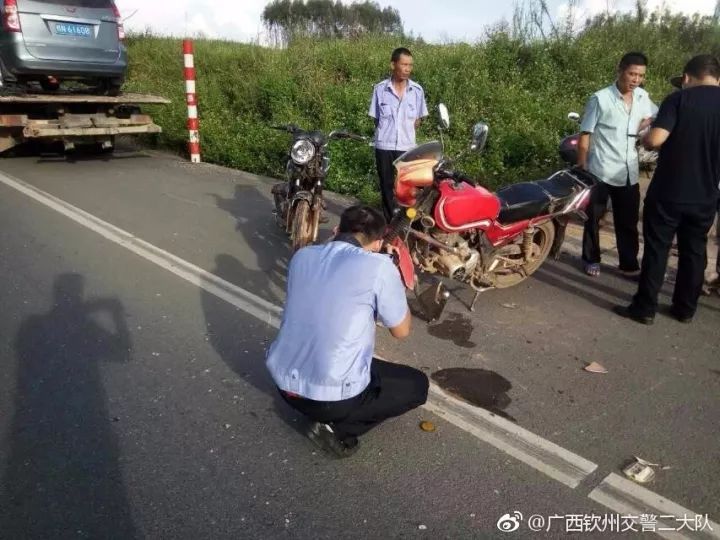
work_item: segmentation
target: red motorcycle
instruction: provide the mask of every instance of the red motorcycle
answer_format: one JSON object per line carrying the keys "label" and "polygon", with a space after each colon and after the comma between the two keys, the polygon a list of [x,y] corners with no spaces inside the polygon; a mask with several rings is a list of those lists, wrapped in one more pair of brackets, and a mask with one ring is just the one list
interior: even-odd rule
{"label": "red motorcycle", "polygon": [[[395,257],[405,286],[416,291],[430,321],[438,319],[449,296],[441,281],[420,295],[415,269],[469,285],[476,293],[470,308],[471,312],[480,293],[491,288],[505,288],[519,284],[538,269],[550,254],[558,259],[568,221],[575,215],[586,219],[583,209],[588,204],[592,187],[599,180],[590,173],[577,169],[560,170],[546,179],[510,185],[493,193],[453,168],[450,162],[444,158],[442,144],[434,140],[407,152],[396,160],[395,196],[400,207],[391,221],[385,240],[397,249]],[[471,150],[482,151],[487,141],[489,129],[483,122],[474,125]],[[446,109],[441,106],[441,123],[446,129],[449,124]]]}

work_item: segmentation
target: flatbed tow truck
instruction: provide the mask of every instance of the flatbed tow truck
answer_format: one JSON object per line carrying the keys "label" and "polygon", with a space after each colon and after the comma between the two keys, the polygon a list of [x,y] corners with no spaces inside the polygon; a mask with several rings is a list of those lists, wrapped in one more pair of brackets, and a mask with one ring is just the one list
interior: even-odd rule
{"label": "flatbed tow truck", "polygon": [[49,93],[37,94],[0,95],[0,154],[28,141],[60,142],[66,151],[74,150],[76,144],[95,144],[102,152],[112,152],[116,135],[160,133],[162,128],[155,124],[150,116],[141,112],[140,105],[162,105],[171,103],[168,99],[157,96],[131,93],[112,96],[81,94],[64,94]]}

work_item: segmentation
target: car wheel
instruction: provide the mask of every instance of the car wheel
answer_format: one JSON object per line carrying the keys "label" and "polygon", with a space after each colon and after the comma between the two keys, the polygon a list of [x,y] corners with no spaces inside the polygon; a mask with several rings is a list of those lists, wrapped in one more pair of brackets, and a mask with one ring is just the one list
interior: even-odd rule
{"label": "car wheel", "polygon": [[121,93],[121,89],[124,81],[120,79],[108,79],[103,82],[104,93],[109,96],[117,96]]}
{"label": "car wheel", "polygon": [[44,78],[39,81],[41,87],[44,91],[51,92],[55,92],[60,89],[60,81],[52,77],[47,77],[49,78]]}

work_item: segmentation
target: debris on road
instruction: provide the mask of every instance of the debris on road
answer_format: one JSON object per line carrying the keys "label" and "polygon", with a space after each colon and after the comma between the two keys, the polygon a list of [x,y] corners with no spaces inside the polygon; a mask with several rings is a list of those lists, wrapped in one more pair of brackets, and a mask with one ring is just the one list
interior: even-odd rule
{"label": "debris on road", "polygon": [[667,470],[672,467],[656,463],[652,463],[637,456],[633,456],[633,461],[624,467],[623,472],[627,477],[637,482],[642,484],[650,482],[655,476],[655,468],[658,468],[662,470]]}
{"label": "debris on road", "polygon": [[652,463],[645,460],[637,456],[633,456],[633,457],[636,461],[642,465],[647,466],[659,468],[662,470],[667,470],[672,469],[672,466],[665,465],[657,463]]}
{"label": "debris on road", "polygon": [[420,423],[420,427],[423,431],[428,432],[434,432],[436,431],[436,427],[434,423],[429,421],[423,421]]}
{"label": "debris on road", "polygon": [[584,368],[584,370],[591,373],[595,373],[604,374],[608,373],[608,370],[603,366],[597,362],[593,361]]}
{"label": "debris on road", "polygon": [[624,467],[623,472],[630,479],[642,484],[647,483],[653,479],[655,475],[655,471],[652,467],[646,466],[636,461]]}
{"label": "debris on road", "polygon": [[503,303],[502,302],[501,307],[509,309],[515,309],[519,306],[515,303]]}

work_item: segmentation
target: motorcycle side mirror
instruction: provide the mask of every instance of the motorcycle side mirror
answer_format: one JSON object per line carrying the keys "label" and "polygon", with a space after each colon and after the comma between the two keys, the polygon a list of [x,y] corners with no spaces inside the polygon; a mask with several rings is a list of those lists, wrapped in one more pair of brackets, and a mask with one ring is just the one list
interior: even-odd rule
{"label": "motorcycle side mirror", "polygon": [[478,122],[480,123],[475,124],[473,128],[470,149],[472,151],[482,152],[486,145],[489,132],[489,126],[483,122]]}
{"label": "motorcycle side mirror", "polygon": [[576,122],[580,120],[580,115],[576,112],[570,112],[567,116],[568,120]]}
{"label": "motorcycle side mirror", "polygon": [[447,130],[449,128],[450,124],[449,112],[445,104],[440,103],[437,108],[438,109],[439,121],[440,128]]}

